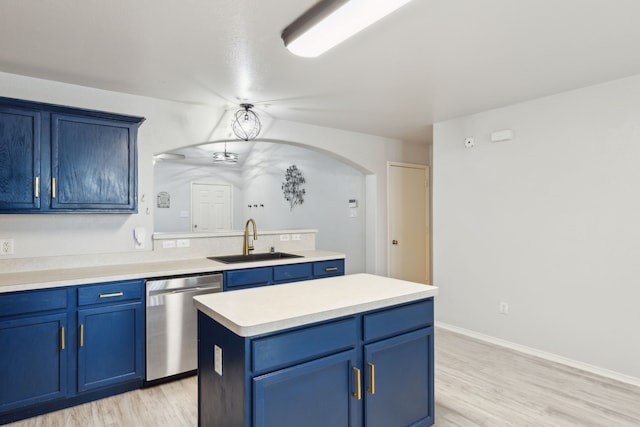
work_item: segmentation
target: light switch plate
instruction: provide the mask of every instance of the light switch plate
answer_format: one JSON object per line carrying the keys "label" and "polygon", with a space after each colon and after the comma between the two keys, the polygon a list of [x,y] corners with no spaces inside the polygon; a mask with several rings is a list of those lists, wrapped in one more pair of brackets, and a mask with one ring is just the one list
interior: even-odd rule
{"label": "light switch plate", "polygon": [[145,246],[146,234],[144,227],[138,227],[134,228],[134,244],[136,249],[144,249]]}

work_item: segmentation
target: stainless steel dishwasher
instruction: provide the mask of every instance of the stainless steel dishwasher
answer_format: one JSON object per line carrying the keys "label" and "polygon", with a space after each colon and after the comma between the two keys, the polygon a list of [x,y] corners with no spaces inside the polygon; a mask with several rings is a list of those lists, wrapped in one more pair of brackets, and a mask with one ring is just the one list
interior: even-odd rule
{"label": "stainless steel dishwasher", "polygon": [[146,281],[146,378],[147,382],[191,371],[197,369],[197,311],[193,304],[193,296],[222,291],[222,274],[217,272],[212,274],[153,279]]}

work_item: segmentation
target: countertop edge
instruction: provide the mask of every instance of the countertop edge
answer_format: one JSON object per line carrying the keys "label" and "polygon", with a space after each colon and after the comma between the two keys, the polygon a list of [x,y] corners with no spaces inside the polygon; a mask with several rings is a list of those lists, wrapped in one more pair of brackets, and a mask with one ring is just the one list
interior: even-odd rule
{"label": "countertop edge", "polygon": [[45,289],[68,286],[100,283],[127,280],[154,278],[213,272],[220,272],[228,270],[321,261],[335,259],[344,259],[346,254],[321,250],[304,250],[302,251],[288,251],[293,254],[303,255],[303,258],[287,258],[276,260],[230,264],[226,264],[204,258],[125,264],[98,266],[91,266],[78,268],[34,271],[0,274],[0,294],[19,291]]}
{"label": "countertop edge", "polygon": [[[217,312],[206,304],[200,301],[198,297],[194,297],[194,304],[196,308],[237,335],[243,337],[250,337],[297,327],[319,322],[392,306],[433,297],[438,294],[438,288],[430,285],[416,284],[427,287],[427,289],[414,291],[410,293],[404,293],[371,301],[319,311],[313,310],[306,314],[253,325],[243,325],[238,323],[222,314]],[[390,283],[397,279],[383,278],[388,279]],[[332,279],[317,279],[324,281]]]}

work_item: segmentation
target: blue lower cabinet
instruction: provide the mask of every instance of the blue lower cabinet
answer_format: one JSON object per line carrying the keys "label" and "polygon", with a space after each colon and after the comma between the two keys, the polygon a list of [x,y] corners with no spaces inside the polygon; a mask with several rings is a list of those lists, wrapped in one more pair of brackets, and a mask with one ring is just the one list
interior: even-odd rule
{"label": "blue lower cabinet", "polygon": [[224,271],[224,291],[248,288],[269,285],[273,283],[273,267],[262,267],[233,270]]}
{"label": "blue lower cabinet", "polygon": [[143,331],[144,317],[142,302],[132,303],[78,310],[79,345],[78,352],[78,390],[82,392],[110,385],[124,381],[143,377],[144,341]]}
{"label": "blue lower cabinet", "polygon": [[224,290],[226,291],[301,281],[327,277],[340,276],[345,274],[345,264],[344,259],[337,259],[333,260],[302,263],[287,264],[275,266],[260,267],[232,270],[228,270],[224,272]]}
{"label": "blue lower cabinet", "polygon": [[[0,294],[0,425],[141,387],[144,376],[144,309],[141,295],[144,283],[141,279],[84,286],[74,286],[43,290]],[[88,298],[95,293],[97,298]]]}
{"label": "blue lower cabinet", "polygon": [[254,427],[296,427],[300,426],[311,427],[348,427],[355,426],[357,421],[357,405],[352,404],[352,390],[354,382],[348,380],[357,361],[355,349],[322,358],[253,378]]}
{"label": "blue lower cabinet", "polygon": [[365,422],[367,427],[383,427],[428,426],[434,423],[433,392],[434,377],[433,344],[433,328],[430,327],[364,346]]}
{"label": "blue lower cabinet", "polygon": [[[316,323],[301,327],[252,337],[240,337],[201,312],[198,313],[199,361],[198,391],[199,395],[199,427],[324,427],[329,426],[362,427],[421,427],[433,425],[434,415],[433,311],[427,309],[433,305],[429,299]],[[379,318],[396,319],[393,327],[380,326]],[[371,339],[367,339],[363,329],[368,322]]]}
{"label": "blue lower cabinet", "polygon": [[67,362],[68,344],[65,332],[67,325],[67,314],[60,314],[41,315],[13,320],[0,321],[0,413],[21,407],[65,397],[67,393]]}
{"label": "blue lower cabinet", "polygon": [[340,276],[345,274],[344,267],[345,269],[344,259],[336,259],[334,260],[322,261],[314,262],[313,268],[313,272],[314,278],[320,278],[327,277]]}

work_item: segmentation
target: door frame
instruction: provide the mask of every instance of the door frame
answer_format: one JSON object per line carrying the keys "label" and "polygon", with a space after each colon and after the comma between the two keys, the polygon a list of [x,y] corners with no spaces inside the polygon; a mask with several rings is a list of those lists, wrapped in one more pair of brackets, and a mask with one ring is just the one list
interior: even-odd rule
{"label": "door frame", "polygon": [[425,175],[428,181],[428,193],[426,199],[428,205],[426,211],[427,216],[425,225],[428,231],[428,237],[426,243],[426,248],[428,252],[429,264],[427,279],[428,283],[432,285],[433,279],[433,273],[432,269],[433,265],[432,240],[433,240],[432,233],[432,169],[431,165],[391,161],[387,161],[386,175],[387,175],[386,195],[387,207],[386,211],[387,221],[386,233],[387,265],[387,275],[389,276],[391,272],[391,253],[392,249],[391,238],[391,219],[390,192],[391,190],[390,167],[404,167],[418,169],[422,169],[426,171]]}

